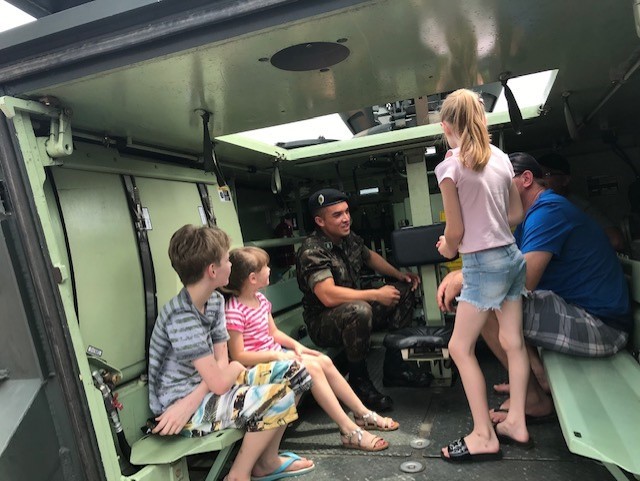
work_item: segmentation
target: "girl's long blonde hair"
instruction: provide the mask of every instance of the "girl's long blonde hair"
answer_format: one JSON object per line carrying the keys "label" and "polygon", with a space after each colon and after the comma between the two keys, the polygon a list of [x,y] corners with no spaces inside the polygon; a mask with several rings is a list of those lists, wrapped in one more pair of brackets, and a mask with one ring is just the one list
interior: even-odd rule
{"label": "girl's long blonde hair", "polygon": [[220,290],[227,296],[240,296],[244,284],[252,272],[259,272],[264,267],[269,264],[270,258],[266,251],[258,247],[249,246],[234,249],[229,252],[229,259],[232,264],[232,266],[228,284]]}
{"label": "girl's long blonde hair", "polygon": [[481,172],[491,157],[490,138],[486,123],[486,119],[484,107],[478,95],[473,91],[466,89],[459,89],[448,95],[441,107],[441,120],[448,123],[460,138],[460,156],[465,167]]}

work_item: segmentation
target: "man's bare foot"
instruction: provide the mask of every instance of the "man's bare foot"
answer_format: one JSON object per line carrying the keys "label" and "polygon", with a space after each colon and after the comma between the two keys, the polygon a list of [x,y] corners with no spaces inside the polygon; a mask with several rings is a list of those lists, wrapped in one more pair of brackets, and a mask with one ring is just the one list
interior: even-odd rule
{"label": "man's bare foot", "polygon": [[519,443],[527,443],[530,438],[526,425],[517,426],[509,423],[505,422],[498,423],[495,427],[496,434],[506,436]]}
{"label": "man's bare foot", "polygon": [[[539,397],[538,403],[528,402],[525,407],[525,412],[527,417],[527,421],[530,422],[536,418],[544,418],[554,414],[554,408],[552,400],[549,396]],[[492,422],[495,424],[503,423],[505,420],[509,411],[510,399],[508,399],[497,409],[490,409],[489,414]]]}
{"label": "man's bare foot", "polygon": [[[494,392],[501,395],[509,395],[510,391],[509,382],[502,382],[504,383],[494,384],[493,387]],[[550,394],[550,388],[546,377],[538,377],[536,374],[536,379],[540,385],[540,386],[545,393]]]}
{"label": "man's bare foot", "polygon": [[495,384],[493,385],[493,389],[495,393],[502,395],[509,395],[509,383],[507,382],[502,382],[504,383]]}

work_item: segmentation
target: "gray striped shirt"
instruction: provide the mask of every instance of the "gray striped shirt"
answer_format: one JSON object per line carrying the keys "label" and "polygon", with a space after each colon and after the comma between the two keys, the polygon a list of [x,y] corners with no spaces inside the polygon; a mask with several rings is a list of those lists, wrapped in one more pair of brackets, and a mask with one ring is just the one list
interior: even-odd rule
{"label": "gray striped shirt", "polygon": [[223,296],[215,290],[205,306],[205,314],[200,313],[194,305],[187,290],[183,288],[180,293],[164,306],[158,317],[150,340],[148,378],[149,390],[149,402],[152,413],[159,415],[172,404],[192,392],[202,380],[192,361],[213,353],[213,344],[225,342],[229,339],[225,321]]}

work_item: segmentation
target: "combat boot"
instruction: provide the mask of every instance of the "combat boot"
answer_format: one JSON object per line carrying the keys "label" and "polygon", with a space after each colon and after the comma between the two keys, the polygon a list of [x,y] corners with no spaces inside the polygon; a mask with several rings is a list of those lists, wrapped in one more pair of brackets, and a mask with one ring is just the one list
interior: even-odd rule
{"label": "combat boot", "polygon": [[428,387],[431,383],[433,376],[429,373],[417,371],[413,369],[411,363],[402,360],[402,356],[400,351],[396,349],[387,349],[386,352],[383,367],[383,385],[386,387]]}
{"label": "combat boot", "polygon": [[349,382],[353,390],[367,408],[377,412],[383,412],[391,410],[393,406],[393,402],[390,397],[379,392],[368,377],[361,377],[359,378],[350,379]]}

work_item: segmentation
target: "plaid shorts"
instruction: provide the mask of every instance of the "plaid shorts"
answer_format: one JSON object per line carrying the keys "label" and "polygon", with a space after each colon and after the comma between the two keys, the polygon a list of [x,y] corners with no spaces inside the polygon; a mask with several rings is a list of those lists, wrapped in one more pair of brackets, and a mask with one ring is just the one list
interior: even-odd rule
{"label": "plaid shorts", "polygon": [[577,356],[590,357],[603,357],[612,355],[625,346],[628,337],[627,333],[609,326],[599,319],[579,307],[566,303],[562,298],[551,291],[543,290],[537,290],[528,294],[523,303],[523,324],[524,336],[529,344],[554,351]]}
{"label": "plaid shorts", "polygon": [[181,435],[188,437],[201,436],[227,428],[236,428],[245,429],[250,432],[272,429],[287,425],[298,418],[295,397],[311,388],[311,378],[305,367],[292,359],[259,364],[241,373],[235,383],[227,393],[219,396],[213,393],[207,394],[191,419],[182,430]]}

